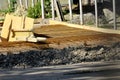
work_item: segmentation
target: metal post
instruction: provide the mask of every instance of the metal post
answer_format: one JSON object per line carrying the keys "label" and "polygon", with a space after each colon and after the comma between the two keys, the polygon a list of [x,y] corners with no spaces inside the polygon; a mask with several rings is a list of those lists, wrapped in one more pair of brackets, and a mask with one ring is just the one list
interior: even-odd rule
{"label": "metal post", "polygon": [[113,10],[114,22],[114,29],[116,30],[117,29],[116,18],[116,5],[114,4],[116,4],[115,0],[113,0]]}
{"label": "metal post", "polygon": [[82,4],[82,0],[79,0],[79,4],[80,12],[80,24],[83,25],[83,13]]}
{"label": "metal post", "polygon": [[32,0],[32,7],[34,7],[34,0]]}
{"label": "metal post", "polygon": [[52,20],[55,20],[55,9],[54,4],[54,0],[51,0],[51,4],[52,10]]}
{"label": "metal post", "polygon": [[56,10],[57,15],[60,21],[64,21],[65,20],[64,16],[62,12],[62,8],[59,0],[54,0],[54,2]]}
{"label": "metal post", "polygon": [[11,7],[11,6],[10,3],[11,5],[10,0],[8,0],[8,6]]}
{"label": "metal post", "polygon": [[24,5],[22,4],[22,0],[19,0],[20,4],[20,6]]}
{"label": "metal post", "polygon": [[28,0],[25,0],[25,4],[27,10],[28,7]]}
{"label": "metal post", "polygon": [[68,0],[69,6],[70,18],[71,21],[73,19],[72,10],[72,5],[71,0]]}
{"label": "metal post", "polygon": [[45,15],[44,6],[44,0],[41,0],[41,4],[42,14],[42,19],[45,19]]}
{"label": "metal post", "polygon": [[97,0],[95,0],[95,19],[96,27],[98,27],[98,9]]}

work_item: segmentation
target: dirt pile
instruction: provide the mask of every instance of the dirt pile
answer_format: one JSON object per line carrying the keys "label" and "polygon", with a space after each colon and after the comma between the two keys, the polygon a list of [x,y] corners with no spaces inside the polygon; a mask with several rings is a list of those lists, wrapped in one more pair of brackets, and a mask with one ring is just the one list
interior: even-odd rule
{"label": "dirt pile", "polygon": [[52,65],[69,64],[84,62],[97,61],[105,61],[116,60],[120,60],[120,35],[116,34],[110,34],[93,31],[82,29],[75,28],[69,27],[62,25],[55,25],[51,26],[46,26],[39,28],[37,28],[34,30],[35,36],[42,37],[42,36],[47,37],[47,40],[44,42],[36,43],[18,42],[1,42],[0,45],[0,68],[11,68],[9,69],[16,68],[21,68],[44,66]]}
{"label": "dirt pile", "polygon": [[73,47],[69,47],[62,49],[58,49],[50,48],[41,50],[37,49],[39,50],[33,50],[22,52],[18,52],[20,53],[15,54],[8,52],[7,55],[3,54],[0,55],[0,68],[11,68],[9,69],[16,68],[22,68],[35,67],[42,66],[55,65],[66,64],[70,64],[84,62],[101,61],[119,60],[120,60],[120,42],[119,42],[108,46],[109,45],[105,46],[101,45],[85,46],[79,45],[81,46]]}

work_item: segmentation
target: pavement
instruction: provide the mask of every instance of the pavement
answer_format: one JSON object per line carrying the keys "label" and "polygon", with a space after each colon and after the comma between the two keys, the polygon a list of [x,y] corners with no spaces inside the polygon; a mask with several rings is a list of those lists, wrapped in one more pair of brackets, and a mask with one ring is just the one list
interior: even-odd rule
{"label": "pavement", "polygon": [[0,72],[0,80],[120,80],[120,61],[110,61],[108,62],[90,62],[82,63],[67,65],[59,65],[53,66],[39,67],[33,68],[21,69],[23,68],[9,70],[5,70],[1,69]]}

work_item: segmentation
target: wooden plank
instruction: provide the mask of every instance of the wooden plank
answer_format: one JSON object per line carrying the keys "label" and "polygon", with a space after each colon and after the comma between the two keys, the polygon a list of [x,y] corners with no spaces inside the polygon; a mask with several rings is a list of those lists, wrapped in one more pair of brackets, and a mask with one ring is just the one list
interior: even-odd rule
{"label": "wooden plank", "polygon": [[1,33],[1,37],[7,40],[9,36],[9,34],[11,27],[12,19],[12,15],[7,14],[5,18],[5,19]]}
{"label": "wooden plank", "polygon": [[[31,31],[33,28],[34,19],[26,17],[20,17],[14,16],[12,19],[13,23],[12,21],[12,30],[14,30],[10,32],[9,42],[10,40],[10,42],[17,41],[18,40],[19,42],[21,37],[22,37],[22,41],[25,40],[26,41],[28,37],[31,37],[29,36],[33,35],[32,31]],[[15,30],[17,31],[14,31]]]}
{"label": "wooden plank", "polygon": [[26,16],[25,23],[25,28],[23,29],[28,30],[32,30],[33,28],[34,23],[34,19],[27,17]]}
{"label": "wooden plank", "polygon": [[[14,16],[12,18],[12,29],[20,29],[20,28],[22,25],[22,17]],[[9,40],[7,41],[15,41],[16,39],[15,38],[16,34],[14,34],[11,30],[10,33]]]}

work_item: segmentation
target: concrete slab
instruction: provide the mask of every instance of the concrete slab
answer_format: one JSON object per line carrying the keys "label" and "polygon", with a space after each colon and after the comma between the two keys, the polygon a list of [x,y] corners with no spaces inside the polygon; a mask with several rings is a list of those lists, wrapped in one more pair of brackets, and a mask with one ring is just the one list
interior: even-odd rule
{"label": "concrete slab", "polygon": [[91,30],[99,32],[107,33],[116,34],[120,34],[120,30],[116,30],[108,29],[100,28],[93,26],[89,26],[83,25],[73,24],[65,22],[56,21],[52,20],[51,20],[48,22],[52,25],[57,25],[55,24],[64,25],[70,27],[82,29]]}

